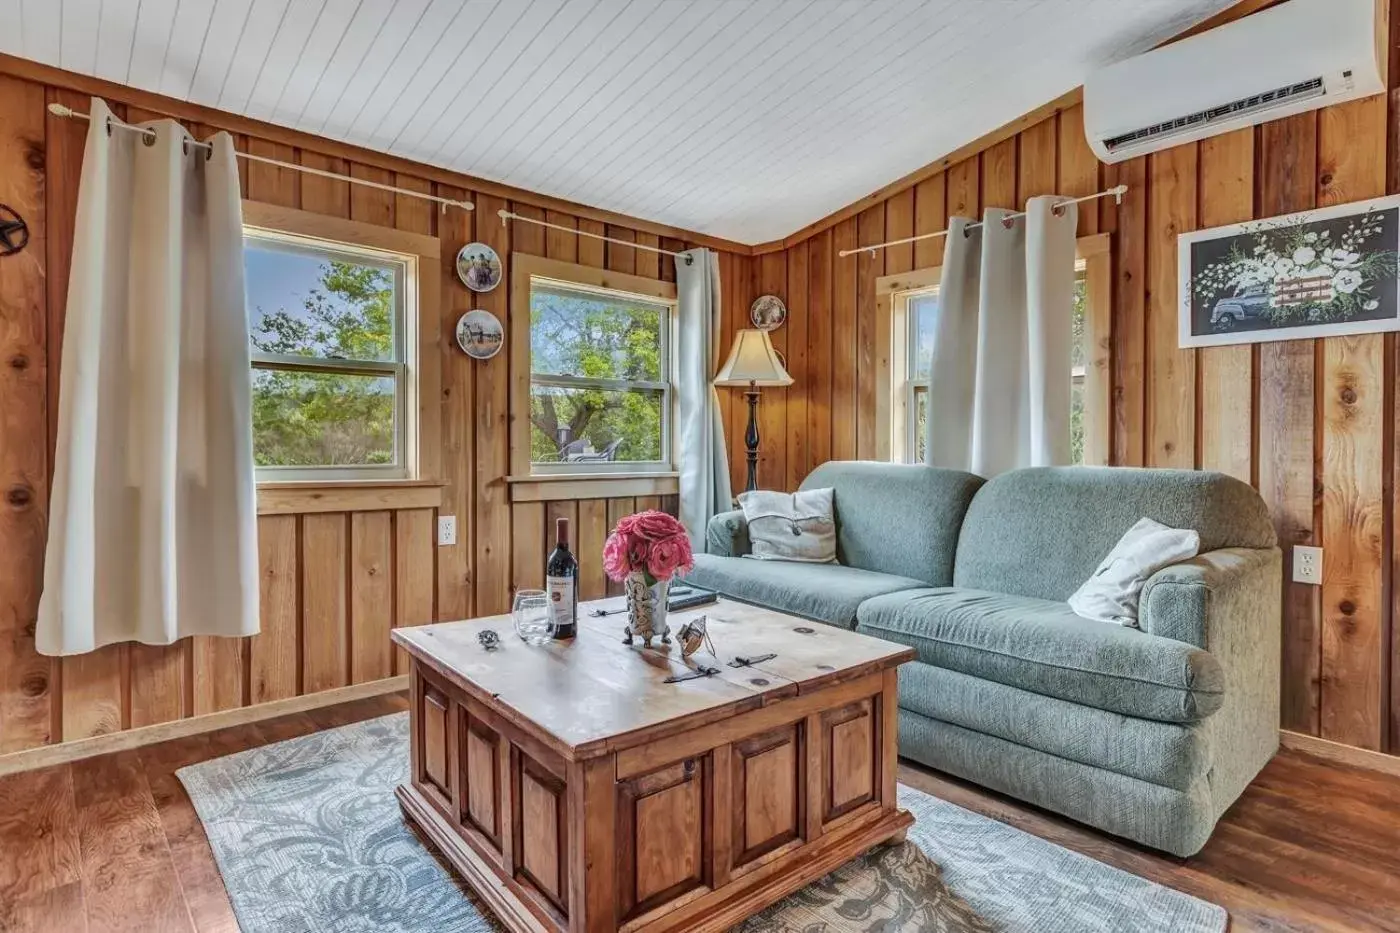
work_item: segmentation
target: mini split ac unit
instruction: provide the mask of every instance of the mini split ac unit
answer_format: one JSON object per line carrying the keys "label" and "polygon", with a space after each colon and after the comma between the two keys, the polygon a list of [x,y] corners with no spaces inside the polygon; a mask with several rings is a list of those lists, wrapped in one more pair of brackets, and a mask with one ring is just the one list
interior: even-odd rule
{"label": "mini split ac unit", "polygon": [[1378,58],[1376,0],[1290,0],[1272,8],[1113,65],[1094,73],[1084,85],[1084,121],[1089,144],[1101,160],[1111,163],[1278,118],[1384,92],[1385,86]]}

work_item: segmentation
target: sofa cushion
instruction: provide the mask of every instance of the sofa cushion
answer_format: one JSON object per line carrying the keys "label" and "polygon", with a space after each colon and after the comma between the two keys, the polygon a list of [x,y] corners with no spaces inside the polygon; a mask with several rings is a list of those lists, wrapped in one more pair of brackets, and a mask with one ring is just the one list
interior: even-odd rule
{"label": "sofa cushion", "polygon": [[1217,660],[1208,652],[1174,640],[1079,618],[1063,603],[962,588],[943,587],[907,591],[873,598],[859,607],[857,630],[915,648],[919,661],[1037,693],[1126,715],[1171,722],[1194,722],[1213,714],[1224,702],[1224,674]]}
{"label": "sofa cushion", "polygon": [[1122,468],[1056,467],[1014,470],[988,481],[977,493],[962,524],[953,579],[956,586],[1062,601],[1090,576],[1119,539],[1139,518],[1148,517],[1176,529],[1193,529],[1199,534],[1201,554],[1223,547],[1270,548],[1276,544],[1275,531],[1261,496],[1247,484],[1222,474],[1199,471]]}
{"label": "sofa cushion", "polygon": [[857,608],[865,599],[893,592],[926,586],[922,581],[833,564],[818,564],[751,559],[703,554],[696,556],[696,566],[683,580],[742,601],[846,628],[854,626]]}
{"label": "sofa cushion", "polygon": [[837,529],[837,560],[849,567],[921,580],[926,585],[944,586],[952,582],[954,557],[960,528],[969,503],[983,481],[972,474],[919,465],[834,461],[819,466],[801,483],[801,490],[833,487]]}

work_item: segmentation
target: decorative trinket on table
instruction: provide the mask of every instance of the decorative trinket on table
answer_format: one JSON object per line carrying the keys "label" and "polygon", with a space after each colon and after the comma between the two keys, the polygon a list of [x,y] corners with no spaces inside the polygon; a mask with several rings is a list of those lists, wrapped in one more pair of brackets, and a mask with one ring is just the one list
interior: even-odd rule
{"label": "decorative trinket on table", "polygon": [[604,566],[609,578],[624,583],[628,615],[623,642],[631,646],[635,637],[640,637],[647,648],[651,647],[653,638],[658,636],[663,644],[670,644],[670,631],[666,621],[668,590],[674,575],[691,570],[695,564],[686,528],[676,519],[663,512],[650,510],[623,518],[608,538],[604,550]]}
{"label": "decorative trinket on table", "polygon": [[502,278],[503,267],[499,256],[493,248],[486,244],[474,241],[461,248],[456,257],[456,270],[459,278],[470,290],[477,292],[489,292],[498,286]]}
{"label": "decorative trinket on table", "polygon": [[484,629],[478,633],[478,639],[479,643],[483,649],[489,652],[499,649],[499,635],[495,630],[489,629]]}
{"label": "decorative trinket on table", "polygon": [[716,654],[707,630],[707,615],[702,615],[697,618],[681,626],[677,632],[677,639],[682,649],[682,658],[688,658],[704,645],[712,656]]}
{"label": "decorative trinket on table", "polygon": [[490,312],[478,309],[465,312],[456,323],[455,334],[458,345],[468,356],[478,360],[485,360],[494,357],[503,347],[503,328],[498,318]]}

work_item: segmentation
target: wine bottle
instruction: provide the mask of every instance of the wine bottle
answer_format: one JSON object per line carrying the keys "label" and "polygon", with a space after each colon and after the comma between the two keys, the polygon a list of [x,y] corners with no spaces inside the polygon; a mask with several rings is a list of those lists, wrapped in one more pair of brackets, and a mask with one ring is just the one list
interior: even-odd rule
{"label": "wine bottle", "polygon": [[577,633],[577,588],[578,564],[569,549],[569,518],[558,518],[556,524],[556,547],[548,559],[546,567],[546,576],[550,602],[550,617],[554,630],[554,637],[559,639],[574,638]]}

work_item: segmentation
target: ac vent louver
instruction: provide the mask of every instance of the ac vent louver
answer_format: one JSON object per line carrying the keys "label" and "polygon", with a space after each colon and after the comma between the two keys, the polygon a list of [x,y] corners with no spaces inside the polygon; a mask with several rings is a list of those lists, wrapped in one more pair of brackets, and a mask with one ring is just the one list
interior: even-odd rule
{"label": "ac vent louver", "polygon": [[1138,147],[1150,142],[1157,142],[1202,127],[1235,119],[1290,103],[1322,97],[1326,92],[1322,76],[1313,79],[1257,94],[1184,116],[1105,139],[1103,145],[1111,153]]}

